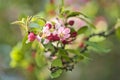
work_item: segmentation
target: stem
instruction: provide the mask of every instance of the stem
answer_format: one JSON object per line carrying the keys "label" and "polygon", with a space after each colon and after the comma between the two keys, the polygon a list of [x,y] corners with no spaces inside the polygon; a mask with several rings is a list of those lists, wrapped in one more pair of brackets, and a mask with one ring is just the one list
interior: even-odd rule
{"label": "stem", "polygon": [[[114,34],[115,33],[115,29],[113,27],[111,30],[107,32],[103,32],[96,34],[92,34],[85,40],[87,41],[92,37],[97,35],[100,36],[109,37],[109,36]],[[85,53],[83,52],[87,51],[87,47],[90,45],[86,45],[80,52],[81,53]]]}
{"label": "stem", "polygon": [[64,5],[64,0],[62,0],[62,8]]}

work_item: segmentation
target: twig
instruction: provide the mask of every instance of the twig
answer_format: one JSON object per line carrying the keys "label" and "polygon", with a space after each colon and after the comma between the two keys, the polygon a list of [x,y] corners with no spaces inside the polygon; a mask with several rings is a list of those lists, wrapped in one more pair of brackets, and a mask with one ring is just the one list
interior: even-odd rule
{"label": "twig", "polygon": [[[113,27],[111,30],[107,32],[103,32],[96,34],[92,34],[85,40],[87,41],[92,37],[98,35],[98,36],[109,37],[109,36],[114,34],[115,33],[115,29]],[[87,51],[87,47],[90,45],[85,45],[84,48],[79,52],[81,53],[85,53],[83,52]]]}

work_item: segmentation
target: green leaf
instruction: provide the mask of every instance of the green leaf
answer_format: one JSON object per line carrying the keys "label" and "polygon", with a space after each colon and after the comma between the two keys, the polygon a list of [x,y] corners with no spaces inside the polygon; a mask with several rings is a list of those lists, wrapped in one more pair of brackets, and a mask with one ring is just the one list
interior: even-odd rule
{"label": "green leaf", "polygon": [[61,13],[61,14],[63,17],[68,15],[70,12],[69,10],[63,10]]}
{"label": "green leaf", "polygon": [[59,49],[58,53],[59,53],[58,57],[59,56],[63,58],[67,61],[71,60],[70,59],[67,53],[64,49]]}
{"label": "green leaf", "polygon": [[78,35],[84,33],[88,30],[88,26],[84,26],[78,30],[77,33]]}
{"label": "green leaf", "polygon": [[43,18],[38,17],[40,16],[34,16],[31,21],[36,23],[40,26],[44,26],[46,24],[46,20]]}
{"label": "green leaf", "polygon": [[38,18],[38,20],[36,22],[41,26],[45,26],[46,22],[46,20],[42,18]]}
{"label": "green leaf", "polygon": [[99,53],[107,53],[111,50],[109,49],[107,49],[102,46],[99,44],[95,42],[86,42],[86,44],[90,46],[89,48]]}
{"label": "green leaf", "polygon": [[116,32],[115,32],[118,39],[120,39],[120,28],[119,26],[116,30]]}
{"label": "green leaf", "polygon": [[38,67],[42,67],[46,65],[46,60],[44,56],[45,55],[39,54],[41,53],[36,53],[36,55],[35,60]]}
{"label": "green leaf", "polygon": [[68,17],[72,17],[80,15],[80,12],[70,12],[67,17],[68,19]]}
{"label": "green leaf", "polygon": [[81,15],[87,18],[89,18],[87,16],[80,12],[69,12],[68,16],[67,17],[67,18],[77,16]]}
{"label": "green leaf", "polygon": [[62,73],[63,71],[59,69],[60,70],[55,71],[57,72],[51,73],[51,78],[55,78],[59,77]]}
{"label": "green leaf", "polygon": [[62,67],[62,63],[61,59],[57,58],[59,59],[55,59],[52,63],[51,66],[56,67]]}
{"label": "green leaf", "polygon": [[101,42],[105,40],[106,38],[103,36],[96,35],[96,36],[91,37],[89,40],[89,41],[94,42]]}
{"label": "green leaf", "polygon": [[39,24],[35,23],[36,22],[31,22],[29,25],[30,28],[39,28],[40,27]]}

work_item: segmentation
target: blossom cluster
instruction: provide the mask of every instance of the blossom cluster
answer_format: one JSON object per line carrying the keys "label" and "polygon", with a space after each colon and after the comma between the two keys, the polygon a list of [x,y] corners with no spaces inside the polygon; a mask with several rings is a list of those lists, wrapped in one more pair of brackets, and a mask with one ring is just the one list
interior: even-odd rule
{"label": "blossom cluster", "polygon": [[69,28],[68,25],[71,26],[75,23],[74,22],[73,20],[69,20],[69,23],[68,21],[66,25],[61,19],[55,18],[57,19],[55,19],[52,21],[45,22],[47,23],[45,25],[42,29],[42,30],[39,35],[35,34],[34,32],[30,32],[28,35],[28,41],[31,42],[35,40],[35,39],[43,43],[44,44],[48,44],[50,42],[60,41],[61,42],[64,44],[68,44],[72,42],[75,38],[77,36],[77,32],[76,31],[72,31],[70,26]]}

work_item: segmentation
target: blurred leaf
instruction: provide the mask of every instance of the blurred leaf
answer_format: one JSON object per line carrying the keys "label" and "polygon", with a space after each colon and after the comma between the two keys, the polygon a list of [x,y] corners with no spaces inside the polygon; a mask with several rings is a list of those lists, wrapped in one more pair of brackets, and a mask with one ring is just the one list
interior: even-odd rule
{"label": "blurred leaf", "polygon": [[23,39],[22,42],[22,49],[21,47],[22,53],[23,53],[27,51],[29,51],[29,50],[31,47],[32,43],[31,42],[27,43],[26,42],[28,38],[28,33],[26,31],[26,34]]}
{"label": "blurred leaf", "polygon": [[[58,68],[56,67],[62,67],[62,63],[61,59],[57,58],[59,59],[55,59],[52,63],[51,66],[54,67]],[[56,71],[51,73],[51,78],[56,78],[60,76],[62,72],[62,71],[63,70],[60,69],[56,70]]]}
{"label": "blurred leaf", "polygon": [[109,49],[107,49],[95,42],[86,42],[86,44],[90,46],[92,50],[93,50],[99,53],[107,53],[111,50]]}
{"label": "blurred leaf", "polygon": [[62,63],[61,59],[57,58],[59,59],[56,59],[52,62],[51,66],[54,67],[62,67]]}
{"label": "blurred leaf", "polygon": [[119,40],[120,38],[120,28],[119,26],[116,30],[116,35]]}
{"label": "blurred leaf", "polygon": [[65,10],[60,13],[63,14],[67,15],[71,12],[69,10]]}
{"label": "blurred leaf", "polygon": [[80,12],[70,12],[67,17],[67,18],[70,17],[79,16],[80,14]]}
{"label": "blurred leaf", "polygon": [[78,35],[84,33],[88,30],[88,26],[84,26],[78,30],[77,33]]}
{"label": "blurred leaf", "polygon": [[51,78],[55,78],[59,77],[62,73],[62,70],[57,70],[56,72],[52,73],[51,74]]}
{"label": "blurred leaf", "polygon": [[86,3],[88,4],[84,6],[81,10],[81,12],[88,16],[88,17],[93,18],[95,17],[99,9],[99,7],[97,3],[95,2],[97,1],[89,1],[89,3]]}
{"label": "blurred leaf", "polygon": [[38,67],[40,68],[46,65],[46,60],[44,56],[44,55],[37,53],[36,54],[35,60]]}
{"label": "blurred leaf", "polygon": [[94,42],[100,42],[105,40],[106,38],[102,36],[97,36],[99,35],[95,36],[94,36],[89,39],[89,41]]}
{"label": "blurred leaf", "polygon": [[80,50],[78,49],[74,50],[76,49],[66,49],[69,53],[74,54],[75,54],[74,59],[75,62],[78,62],[82,60],[90,60],[90,58],[88,56],[87,57],[85,53],[80,53]]}
{"label": "blurred leaf", "polygon": [[31,21],[36,23],[40,26],[44,26],[46,22],[46,20],[45,19],[38,16],[34,16]]}
{"label": "blurred leaf", "polygon": [[30,28],[39,28],[40,27],[37,23],[33,22],[32,21],[29,25]]}

